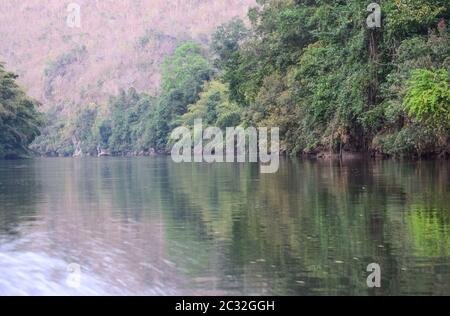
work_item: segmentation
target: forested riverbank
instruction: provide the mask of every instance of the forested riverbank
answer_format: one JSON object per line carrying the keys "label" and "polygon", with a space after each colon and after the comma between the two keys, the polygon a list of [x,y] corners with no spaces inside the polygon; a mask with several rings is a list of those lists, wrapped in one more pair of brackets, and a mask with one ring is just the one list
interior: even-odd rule
{"label": "forested riverbank", "polygon": [[194,119],[201,118],[204,124],[224,128],[231,126],[280,127],[281,150],[288,155],[297,156],[301,155],[318,156],[360,153],[370,156],[397,157],[448,157],[450,150],[450,35],[449,31],[450,5],[447,0],[381,0],[382,22],[380,29],[368,29],[366,22],[368,2],[359,0],[329,1],[259,0],[258,6],[249,10],[247,23],[237,18],[219,27],[205,44],[189,40],[179,41],[178,47],[161,66],[162,78],[160,92],[156,96],[129,86],[105,104],[80,104],[75,111],[67,109],[65,104],[54,105],[46,114],[46,123],[31,148],[37,154],[47,156],[113,156],[147,155],[167,152],[170,147],[169,134],[177,126],[192,126]]}

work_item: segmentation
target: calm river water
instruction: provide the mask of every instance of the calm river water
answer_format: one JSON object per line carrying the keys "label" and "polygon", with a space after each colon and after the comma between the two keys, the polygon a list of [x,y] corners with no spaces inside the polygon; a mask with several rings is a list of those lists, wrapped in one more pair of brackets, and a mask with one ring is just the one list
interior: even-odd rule
{"label": "calm river water", "polygon": [[[282,161],[279,172],[271,175],[261,174],[256,164],[176,164],[166,157],[127,159],[112,158],[98,159],[42,159],[0,162],[0,295],[333,295],[364,295],[419,294],[450,295],[450,162],[440,161],[421,162],[371,161],[329,162],[292,160]],[[366,282],[369,263],[378,263],[381,268],[381,289],[368,289]]]}

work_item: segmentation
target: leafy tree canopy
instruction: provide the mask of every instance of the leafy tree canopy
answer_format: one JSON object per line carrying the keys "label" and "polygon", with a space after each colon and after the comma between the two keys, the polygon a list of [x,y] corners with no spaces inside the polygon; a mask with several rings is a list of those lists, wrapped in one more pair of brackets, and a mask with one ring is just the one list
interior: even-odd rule
{"label": "leafy tree canopy", "polygon": [[36,111],[37,103],[25,95],[23,90],[16,84],[17,75],[5,70],[4,65],[0,62],[0,154],[0,158],[12,158],[28,154],[28,146],[39,134],[39,129],[41,122],[41,115]]}

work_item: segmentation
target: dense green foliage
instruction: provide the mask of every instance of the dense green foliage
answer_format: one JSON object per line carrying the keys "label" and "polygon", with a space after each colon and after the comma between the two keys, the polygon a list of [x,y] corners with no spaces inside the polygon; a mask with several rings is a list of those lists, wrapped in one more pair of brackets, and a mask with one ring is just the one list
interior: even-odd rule
{"label": "dense green foliage", "polygon": [[445,129],[450,126],[450,89],[448,89],[449,75],[445,69],[441,69],[434,71],[423,69],[413,71],[412,78],[407,84],[407,92],[404,101],[404,105],[407,112],[410,116],[416,119],[421,123],[431,128],[441,129]]}
{"label": "dense green foliage", "polygon": [[23,156],[28,153],[28,146],[39,133],[39,127],[41,118],[37,111],[35,102],[26,96],[15,81],[18,76],[5,70],[3,64],[0,63],[0,158],[11,158]]}
{"label": "dense green foliage", "polygon": [[60,114],[68,112],[63,108],[58,108],[47,115],[48,123],[42,134],[32,146],[34,150],[52,156],[68,156],[97,155],[101,154],[108,155],[118,155],[139,154],[142,150],[142,135],[145,130],[145,123],[143,119],[153,106],[154,99],[144,94],[138,94],[133,88],[126,92],[122,90],[117,97],[111,97],[106,108],[94,104],[90,104],[78,110],[70,119],[68,114]]}
{"label": "dense green foliage", "polygon": [[[449,1],[415,1],[399,0],[382,2],[383,26],[380,30],[369,30],[366,25],[366,1],[267,1],[258,1],[262,5],[250,13],[254,35],[234,56],[227,66],[224,77],[230,84],[231,98],[249,110],[248,124],[256,125],[267,124],[280,126],[285,150],[293,154],[331,150],[370,151],[391,154],[410,154],[449,151],[448,131],[423,129],[416,125],[428,124],[422,120],[415,120],[415,115],[408,108],[414,101],[412,97],[415,90],[416,102],[418,93],[427,93],[430,104],[424,106],[441,108],[432,114],[433,123],[445,127],[447,121],[449,81],[449,35],[445,21],[449,16]],[[440,81],[431,88],[430,75],[421,85],[425,92],[411,86],[420,84],[413,78],[416,70],[431,71],[435,68],[440,69]],[[423,135],[412,136],[411,130]]]}
{"label": "dense green foliage", "polygon": [[242,111],[237,104],[229,101],[229,91],[226,85],[218,81],[210,81],[205,84],[199,99],[196,103],[189,106],[187,113],[181,116],[177,125],[194,126],[194,119],[202,119],[203,124],[214,126],[224,129],[231,126],[237,126],[240,124],[241,120]]}
{"label": "dense green foliage", "polygon": [[[333,1],[329,0],[258,0],[258,6],[249,11],[250,29],[241,20],[235,19],[219,27],[212,37],[209,51],[192,42],[181,45],[166,61],[162,67],[161,94],[151,103],[148,97],[136,94],[118,97],[104,110],[109,119],[85,119],[84,126],[71,124],[90,131],[87,135],[77,135],[77,140],[91,144],[85,153],[100,147],[115,155],[133,152],[167,151],[170,131],[180,125],[191,126],[195,118],[202,118],[205,124],[225,127],[234,125],[280,127],[282,150],[293,155],[308,153],[353,151],[395,155],[411,155],[446,154],[450,153],[449,110],[450,34],[447,25],[450,15],[450,3],[446,0],[386,0],[381,2],[383,20],[381,29],[368,29],[366,23],[368,2],[360,0]],[[72,130],[71,137],[79,133]]]}
{"label": "dense green foliage", "polygon": [[172,129],[177,126],[176,122],[181,116],[187,112],[188,105],[194,103],[198,100],[204,82],[210,80],[213,74],[213,70],[211,65],[205,56],[200,46],[194,43],[187,43],[180,46],[171,57],[167,58],[163,66],[162,92],[157,105],[150,117],[145,138],[148,147],[160,151],[166,150],[169,135]]}
{"label": "dense green foliage", "polygon": [[234,53],[236,53],[240,47],[241,44],[248,38],[250,34],[243,21],[238,18],[233,19],[233,20],[226,24],[219,26],[215,33],[212,35],[211,50],[216,54],[215,58],[214,63],[217,68],[223,68],[233,57]]}

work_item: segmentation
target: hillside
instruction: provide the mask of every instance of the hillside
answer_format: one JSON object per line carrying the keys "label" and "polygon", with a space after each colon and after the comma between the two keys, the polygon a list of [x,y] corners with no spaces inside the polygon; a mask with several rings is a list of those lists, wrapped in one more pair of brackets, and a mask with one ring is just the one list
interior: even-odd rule
{"label": "hillside", "polygon": [[69,104],[69,110],[74,110],[78,105],[93,102],[104,103],[110,95],[116,95],[120,88],[127,89],[133,86],[139,91],[155,94],[159,88],[160,78],[160,65],[164,57],[171,54],[179,42],[190,39],[207,44],[210,33],[219,25],[236,16],[245,16],[249,7],[254,4],[255,0],[140,0],[124,1],[102,0],[76,0],[81,7],[81,28],[71,28],[66,25],[67,7],[70,1],[48,0],[1,0],[0,5],[0,60],[5,62],[8,69],[20,75],[18,81],[30,95],[40,101],[44,110],[61,103]]}

